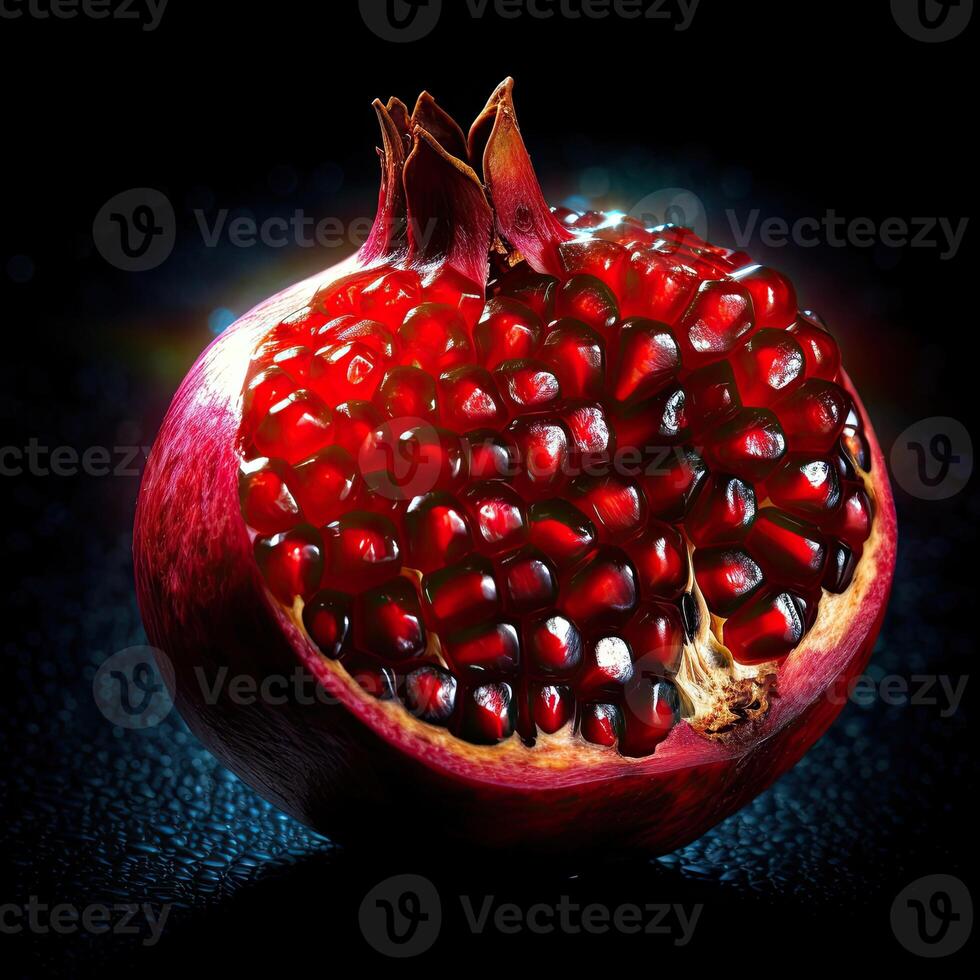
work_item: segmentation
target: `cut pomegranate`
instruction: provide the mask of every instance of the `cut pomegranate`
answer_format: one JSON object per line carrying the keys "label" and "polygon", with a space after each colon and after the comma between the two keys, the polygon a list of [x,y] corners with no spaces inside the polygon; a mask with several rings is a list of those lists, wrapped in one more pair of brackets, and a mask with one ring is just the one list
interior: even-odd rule
{"label": "cut pomegranate", "polygon": [[[375,225],[357,256],[270,299],[226,331],[194,366],[170,409],[146,469],[136,524],[135,565],[147,634],[173,663],[179,701],[193,729],[231,766],[289,812],[342,839],[390,834],[391,813],[410,812],[448,836],[499,847],[663,851],[681,846],[763,789],[806,750],[835,717],[842,699],[825,697],[863,668],[883,614],[895,556],[895,518],[880,447],[831,335],[816,315],[798,311],[795,289],[783,275],[673,225],[646,229],[636,218],[547,208],[519,131],[508,81],[496,91],[467,138],[427,94],[411,113],[398,101],[374,104],[382,129],[382,186]],[[204,697],[203,671],[284,672],[298,665],[321,685],[332,703],[238,706]]]}

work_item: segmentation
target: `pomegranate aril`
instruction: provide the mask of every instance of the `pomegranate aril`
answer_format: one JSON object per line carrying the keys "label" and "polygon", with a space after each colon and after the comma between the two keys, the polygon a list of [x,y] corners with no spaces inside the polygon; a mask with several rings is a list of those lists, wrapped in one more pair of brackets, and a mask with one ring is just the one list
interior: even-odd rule
{"label": "pomegranate aril", "polygon": [[471,478],[475,480],[511,480],[517,475],[519,468],[519,457],[516,445],[511,438],[489,429],[482,429],[467,433],[464,439],[464,450],[468,463]]}
{"label": "pomegranate aril", "polygon": [[653,753],[657,745],[664,741],[680,719],[680,700],[676,687],[670,681],[642,679],[627,694],[624,713],[625,719],[624,731],[620,742],[620,751],[628,757],[642,757]]}
{"label": "pomegranate aril", "polygon": [[682,348],[682,361],[686,368],[693,369],[723,356],[735,347],[739,339],[753,329],[752,301],[745,287],[731,281],[709,281],[702,284],[678,325],[677,338]]}
{"label": "pomegranate aril", "polygon": [[674,528],[659,521],[648,521],[642,534],[623,545],[634,566],[641,595],[648,598],[674,599],[680,596],[687,586],[690,568],[687,548],[681,533]]}
{"label": "pomegranate aril", "polygon": [[498,365],[494,373],[498,388],[514,415],[546,408],[561,397],[560,385],[557,377],[547,365],[537,361],[527,359],[505,361]]}
{"label": "pomegranate aril", "polygon": [[434,620],[441,625],[450,628],[459,628],[492,619],[500,610],[500,600],[491,564],[485,559],[474,555],[466,560],[426,575],[423,580],[423,591]]}
{"label": "pomegranate aril", "polygon": [[404,516],[407,545],[406,565],[425,573],[444,567],[465,557],[472,545],[472,538],[463,507],[451,495],[441,492],[431,492],[414,498],[410,503]]}
{"label": "pomegranate aril", "polygon": [[503,424],[507,418],[507,412],[496,383],[489,371],[481,367],[466,365],[442,374],[439,380],[439,401],[444,421],[448,424],[464,429],[488,426],[495,427]]}
{"label": "pomegranate aril", "polygon": [[300,309],[289,315],[281,321],[280,328],[285,331],[289,331],[304,342],[315,335],[320,328],[327,322],[327,316],[308,306]]}
{"label": "pomegranate aril", "polygon": [[774,508],[765,508],[758,515],[746,537],[746,546],[753,558],[760,563],[766,573],[767,578],[787,586],[805,589],[815,586],[820,580],[826,559],[826,548],[817,529]]}
{"label": "pomegranate aril", "polygon": [[310,374],[310,370],[313,359],[313,353],[308,347],[300,345],[288,348],[277,353],[274,357],[271,365],[283,371],[299,385],[304,385]]}
{"label": "pomegranate aril", "polygon": [[802,640],[805,630],[804,616],[805,612],[797,597],[787,592],[777,593],[764,593],[751,599],[725,622],[723,633],[724,641],[735,660],[744,665],[752,665],[782,658],[791,652]]}
{"label": "pomegranate aril", "polygon": [[566,478],[571,439],[568,430],[558,418],[550,416],[532,416],[515,420],[508,426],[506,433],[513,439],[518,451],[518,470],[516,481],[534,493],[552,492],[563,483]]}
{"label": "pomegranate aril", "polygon": [[657,602],[644,602],[635,612],[623,630],[623,636],[631,646],[635,674],[644,676],[653,675],[659,676],[666,672],[673,674],[679,668],[683,650],[685,632],[679,609],[673,604]]}
{"label": "pomegranate aril", "polygon": [[556,313],[558,318],[569,317],[582,321],[604,336],[608,335],[619,318],[619,310],[616,298],[611,289],[595,276],[581,274],[573,276],[566,281],[558,291],[556,299]]}
{"label": "pomegranate aril", "polygon": [[685,447],[670,450],[664,459],[662,451],[647,461],[641,480],[651,515],[668,521],[679,520],[683,517],[699,489],[708,471],[703,460],[693,448]]}
{"label": "pomegranate aril", "polygon": [[474,627],[449,637],[446,643],[446,652],[453,666],[459,671],[470,669],[498,673],[508,673],[516,670],[520,662],[520,640],[516,629],[511,623],[493,623]]}
{"label": "pomegranate aril", "polygon": [[282,459],[291,464],[299,462],[331,442],[331,412],[320,398],[305,389],[294,392],[273,406],[256,431],[254,437],[255,447],[263,456]]}
{"label": "pomegranate aril", "polygon": [[533,671],[549,675],[566,675],[577,668],[582,658],[583,643],[581,635],[575,625],[565,617],[556,612],[533,619],[525,628],[525,646],[529,668]]}
{"label": "pomegranate aril", "polygon": [[531,542],[560,566],[571,564],[589,552],[594,546],[597,536],[595,526],[581,511],[567,501],[557,498],[532,504],[528,512],[529,528]]}
{"label": "pomegranate aril", "polygon": [[699,435],[733,418],[743,406],[731,365],[726,361],[718,361],[694,372],[687,377],[684,387],[688,397],[686,407],[688,421],[694,433]]}
{"label": "pomegranate aril", "polygon": [[732,364],[742,404],[746,406],[769,406],[774,399],[791,391],[803,383],[805,362],[803,352],[794,338],[786,330],[764,329],[755,333],[736,349],[732,357]]}
{"label": "pomegranate aril", "polygon": [[526,521],[522,499],[507,485],[496,482],[485,482],[472,485],[461,494],[461,499],[479,546],[487,552],[495,552],[520,547],[526,536]]}
{"label": "pomegranate aril", "polygon": [[635,571],[624,553],[614,548],[601,548],[572,576],[562,591],[561,607],[563,612],[580,626],[613,625],[624,620],[637,606],[637,587]]}
{"label": "pomegranate aril", "polygon": [[482,282],[478,283],[449,266],[443,266],[426,276],[423,288],[423,297],[426,302],[454,306],[459,312],[467,329],[471,329],[484,306],[484,290]]}
{"label": "pomegranate aril", "polygon": [[747,289],[752,299],[755,325],[759,328],[776,328],[782,331],[795,321],[797,314],[797,300],[795,290],[791,282],[779,272],[761,265],[751,265],[738,270],[731,277]]}
{"label": "pomegranate aril", "polygon": [[560,417],[566,426],[571,436],[575,456],[584,471],[590,473],[590,467],[609,465],[615,448],[615,438],[602,405],[598,403],[580,402],[565,402],[560,411]]}
{"label": "pomegranate aril", "polygon": [[339,318],[320,330],[317,335],[325,346],[356,344],[371,351],[382,362],[391,361],[396,355],[398,346],[393,332],[383,324],[373,320],[350,316]]}
{"label": "pomegranate aril", "polygon": [[665,324],[639,317],[633,317],[624,321],[619,328],[617,342],[618,357],[610,379],[610,390],[614,398],[620,401],[639,400],[654,394],[670,381],[680,364],[679,348],[673,334]]}
{"label": "pomegranate aril", "polygon": [[402,353],[401,358],[403,364],[418,367],[432,374],[439,374],[458,366],[471,358],[472,348],[463,318],[457,309],[446,304],[424,303],[411,311],[397,333]]}
{"label": "pomegranate aril", "polygon": [[635,447],[648,456],[684,440],[688,428],[685,391],[674,383],[647,401],[619,406],[614,417],[614,426],[618,445],[625,447]]}
{"label": "pomegranate aril", "polygon": [[396,681],[394,672],[389,668],[368,662],[365,657],[358,661],[345,661],[345,666],[348,672],[363,690],[371,696],[379,700],[386,701],[393,700],[396,695]]}
{"label": "pomegranate aril", "polygon": [[633,252],[630,259],[632,276],[625,303],[625,313],[630,314],[638,312],[664,322],[674,323],[687,307],[700,282],[700,278],[695,270],[672,257],[654,249],[643,248]]}
{"label": "pomegranate aril", "polygon": [[319,289],[315,295],[312,304],[317,311],[333,318],[354,313],[359,310],[359,301],[366,286],[377,280],[380,274],[376,268],[353,273],[327,284]]}
{"label": "pomegranate aril", "polygon": [[254,432],[266,417],[272,407],[297,390],[297,383],[283,371],[275,367],[269,367],[254,376],[245,390],[243,406],[243,417],[246,431]]}
{"label": "pomegranate aril", "polygon": [[777,418],[770,410],[759,408],[744,408],[733,419],[713,431],[707,441],[707,453],[709,461],[719,470],[737,475],[750,482],[761,481],[773,471],[786,452],[787,439]]}
{"label": "pomegranate aril", "polygon": [[678,606],[685,632],[689,641],[693,642],[698,635],[701,623],[701,617],[700,608],[692,593],[686,591],[681,597]]}
{"label": "pomegranate aril", "polygon": [[571,224],[577,230],[590,230],[598,228],[606,223],[607,219],[607,215],[603,212],[598,210],[590,210],[577,216]]}
{"label": "pomegranate aril", "polygon": [[557,577],[551,564],[542,553],[532,548],[525,548],[509,556],[500,562],[497,578],[505,606],[510,612],[522,614],[552,606],[557,599],[558,593]]}
{"label": "pomegranate aril", "polygon": [[338,400],[369,400],[373,395],[384,373],[384,366],[379,356],[362,344],[355,342],[329,346],[318,350],[309,373],[311,386],[323,397]]}
{"label": "pomegranate aril", "polygon": [[587,653],[584,666],[578,678],[578,687],[583,691],[591,693],[601,690],[622,689],[633,677],[633,655],[629,644],[619,636],[607,635],[599,638],[591,645]]}
{"label": "pomegranate aril", "polygon": [[821,526],[826,532],[841,539],[853,549],[858,549],[870,535],[873,511],[869,496],[860,483],[853,483],[842,486],[842,498],[838,510],[826,521]]}
{"label": "pomegranate aril", "polygon": [[239,479],[239,496],[242,513],[247,525],[260,534],[269,535],[285,531],[301,522],[303,518],[299,506],[286,482],[284,466],[261,457],[242,466]]}
{"label": "pomegranate aril", "polygon": [[359,648],[387,662],[400,662],[421,656],[426,651],[426,633],[417,592],[411,581],[404,577],[398,577],[364,594],[355,632],[355,638]]}
{"label": "pomegranate aril", "polygon": [[698,549],[694,553],[693,559],[695,578],[709,608],[716,616],[725,617],[731,615],[746,598],[762,585],[763,579],[762,571],[753,559],[742,550],[726,548]]}
{"label": "pomegranate aril", "polygon": [[303,621],[307,633],[324,655],[334,659],[339,658],[344,651],[349,638],[351,625],[350,608],[350,597],[341,593],[322,589],[304,604]]}
{"label": "pomegranate aril", "polygon": [[419,275],[412,270],[394,270],[381,276],[364,288],[360,295],[359,309],[364,315],[383,322],[394,328],[402,323],[409,310],[419,305],[422,300],[422,289]]}
{"label": "pomegranate aril", "polygon": [[829,452],[841,436],[851,406],[849,396],[841,387],[834,383],[817,379],[810,379],[794,392],[780,399],[775,405],[775,409],[787,437],[791,451],[822,454]]}
{"label": "pomegranate aril", "polygon": [[829,592],[839,594],[844,592],[850,586],[858,562],[859,554],[840,541],[832,541],[828,547],[828,558],[822,582],[823,587]]}
{"label": "pomegranate aril", "polygon": [[871,458],[869,446],[864,436],[856,413],[852,408],[848,415],[841,437],[841,446],[855,466],[866,472],[871,472]]}
{"label": "pomegranate aril", "polygon": [[377,390],[374,400],[376,405],[383,416],[390,419],[417,418],[433,420],[437,417],[437,402],[436,385],[432,376],[416,367],[400,366],[388,371]]}
{"label": "pomegranate aril", "polygon": [[829,460],[808,455],[792,455],[786,459],[766,481],[766,488],[771,499],[777,506],[790,513],[805,519],[816,520],[830,513],[838,506],[840,499],[840,490],[837,466]]}
{"label": "pomegranate aril", "polygon": [[732,476],[715,474],[697,497],[685,521],[686,530],[692,541],[699,547],[736,543],[743,537],[755,519],[757,507],[756,496],[752,485]]}
{"label": "pomegranate aril", "polygon": [[571,689],[564,686],[542,685],[531,685],[531,711],[533,720],[538,730],[546,734],[554,734],[567,725],[574,718],[575,702]]}
{"label": "pomegranate aril", "polygon": [[539,344],[543,331],[543,326],[540,316],[524,303],[511,298],[498,297],[488,300],[484,312],[473,333],[477,356],[481,364],[492,370],[505,361],[527,358],[533,355]]}
{"label": "pomegranate aril", "polygon": [[561,243],[558,247],[558,259],[567,275],[587,274],[601,280],[619,297],[625,292],[627,274],[629,270],[629,253],[622,245],[599,238],[593,238]]}
{"label": "pomegranate aril", "polygon": [[432,724],[445,725],[452,716],[455,708],[457,689],[457,681],[449,672],[439,667],[426,665],[411,672],[405,677],[403,696],[406,709],[417,718]]}
{"label": "pomegranate aril", "polygon": [[279,601],[286,605],[292,605],[296,596],[307,598],[316,590],[322,578],[324,565],[324,550],[322,537],[316,527],[301,525],[285,532],[267,537],[257,537],[254,544],[255,557],[268,588]]}
{"label": "pomegranate aril", "polygon": [[355,506],[359,497],[360,484],[354,461],[346,450],[337,446],[330,446],[295,466],[290,481],[307,521],[318,526],[324,525]]}
{"label": "pomegranate aril", "polygon": [[580,320],[567,318],[559,320],[551,326],[539,353],[540,359],[554,370],[566,398],[593,399],[600,397],[604,386],[605,366],[605,344],[596,331]]}
{"label": "pomegranate aril", "polygon": [[806,363],[805,373],[807,378],[814,378],[829,381],[836,381],[840,372],[841,362],[840,351],[834,339],[819,322],[810,315],[801,314],[793,325],[787,330],[801,346]]}
{"label": "pomegranate aril", "polygon": [[552,319],[554,307],[554,301],[558,280],[551,276],[534,272],[526,263],[520,263],[504,275],[495,285],[500,295],[517,301],[529,307],[542,320],[546,322]]}
{"label": "pomegranate aril", "polygon": [[464,704],[461,734],[468,740],[478,744],[495,744],[508,738],[514,732],[516,716],[516,705],[511,686],[506,683],[495,683],[480,686],[467,693]]}
{"label": "pomegranate aril", "polygon": [[327,579],[341,588],[350,587],[361,589],[380,584],[397,573],[401,565],[401,552],[395,527],[386,516],[355,510],[326,527],[324,531],[328,554]]}
{"label": "pomegranate aril", "polygon": [[637,486],[624,478],[610,475],[602,477],[579,477],[570,486],[572,498],[579,509],[587,515],[598,530],[601,541],[616,541],[634,535],[642,528],[646,520],[646,500]]}
{"label": "pomegranate aril", "polygon": [[586,741],[597,745],[609,747],[616,745],[623,730],[623,722],[621,710],[616,705],[608,704],[587,704],[583,707],[580,723],[580,731],[582,736]]}
{"label": "pomegranate aril", "polygon": [[355,461],[359,460],[361,450],[367,437],[378,428],[382,421],[380,414],[371,403],[361,400],[351,400],[338,405],[334,413],[334,444],[346,450]]}

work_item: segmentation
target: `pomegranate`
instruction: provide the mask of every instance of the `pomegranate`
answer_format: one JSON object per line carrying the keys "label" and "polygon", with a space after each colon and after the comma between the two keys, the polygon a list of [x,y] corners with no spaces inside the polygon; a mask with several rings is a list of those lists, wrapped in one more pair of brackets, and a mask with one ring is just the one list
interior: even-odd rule
{"label": "pomegranate", "polygon": [[[348,841],[426,822],[441,838],[538,851],[662,852],[685,844],[743,804],[799,759],[839,713],[845,687],[867,660],[885,609],[895,557],[895,517],[881,450],[832,337],[816,314],[799,311],[793,286],[784,276],[677,226],[650,228],[623,214],[548,209],[517,127],[509,79],[496,91],[467,136],[426,94],[411,112],[398,100],[375,104],[382,131],[382,186],[371,237],[354,257],[269,299],[223,333],[194,365],[172,403],[146,468],[134,531],[137,585],[148,636],[171,659],[179,705],[193,730],[224,762],[287,812]],[[297,670],[316,681],[319,697],[236,700],[219,677],[289,675]]]}

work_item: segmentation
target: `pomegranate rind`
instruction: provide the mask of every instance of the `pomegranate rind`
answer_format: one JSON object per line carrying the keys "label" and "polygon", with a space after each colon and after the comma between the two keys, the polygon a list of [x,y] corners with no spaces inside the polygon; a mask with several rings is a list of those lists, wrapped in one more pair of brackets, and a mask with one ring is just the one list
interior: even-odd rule
{"label": "pomegranate rind", "polygon": [[[827,729],[846,702],[847,685],[867,663],[884,614],[895,564],[896,521],[885,461],[862,403],[847,380],[870,447],[872,466],[867,478],[876,506],[875,524],[850,587],[841,596],[824,595],[813,628],[778,669],[778,692],[765,716],[742,726],[726,739],[707,739],[688,724],[679,723],[651,757],[636,759],[574,739],[546,736],[530,751],[515,738],[493,747],[472,745],[410,717],[398,705],[375,700],[313,646],[300,627],[297,611],[284,610],[269,594],[252,555],[252,545],[237,502],[242,390],[248,358],[266,332],[291,312],[307,305],[319,288],[362,267],[357,257],[281,292],[246,314],[211,344],[186,376],[167,414],[147,463],[137,507],[134,556],[138,599],[150,642],[164,653],[173,672],[177,705],[193,732],[224,764],[290,815],[340,840],[362,838],[389,827],[391,813],[426,814],[443,837],[486,846],[554,851],[663,853],[685,844],[746,803],[793,765]],[[231,676],[292,678],[297,668],[321,686],[324,697],[236,703],[226,696],[207,697],[222,668]]]}

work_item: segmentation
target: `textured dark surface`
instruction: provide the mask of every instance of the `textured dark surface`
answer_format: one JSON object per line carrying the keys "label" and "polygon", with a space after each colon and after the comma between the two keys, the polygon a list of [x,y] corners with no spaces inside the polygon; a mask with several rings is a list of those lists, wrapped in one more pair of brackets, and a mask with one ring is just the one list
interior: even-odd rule
{"label": "textured dark surface", "polygon": [[[963,873],[968,856],[966,806],[974,778],[967,733],[969,690],[958,712],[942,718],[942,705],[850,704],[824,740],[792,771],[747,808],[680,852],[647,863],[603,869],[503,869],[471,857],[442,854],[438,831],[411,814],[392,814],[392,837],[357,852],[345,852],[279,813],[212,759],[174,714],[144,731],[115,728],[100,713],[91,693],[95,669],[111,653],[144,641],[132,594],[128,522],[138,480],[134,477],[19,480],[13,487],[20,517],[6,532],[6,548],[25,575],[5,597],[6,621],[20,626],[4,639],[5,686],[15,695],[0,728],[8,901],[147,903],[172,906],[160,944],[144,948],[142,936],[17,936],[9,945],[30,950],[31,976],[42,961],[54,972],[67,960],[75,971],[127,959],[149,968],[179,962],[203,941],[202,962],[253,964],[286,944],[297,955],[328,946],[370,953],[357,928],[357,909],[366,891],[390,874],[408,870],[428,875],[441,890],[447,933],[429,956],[459,941],[464,922],[455,896],[491,894],[530,903],[567,893],[592,901],[703,902],[706,910],[690,947],[709,950],[763,919],[774,925],[774,942],[793,946],[823,923],[856,943],[877,942],[884,957],[901,953],[889,931],[887,909],[902,883],[926,873]],[[943,535],[935,534],[906,499],[895,597],[868,674],[875,679],[943,673],[956,682],[965,671],[972,644],[962,618],[972,585],[949,576],[953,540],[968,548],[975,540],[975,512],[965,495],[944,507]],[[89,409],[77,437],[90,440],[118,417],[111,398],[102,409]],[[94,382],[126,403],[134,396],[123,375],[100,370]],[[90,382],[83,371],[58,410],[82,409]],[[36,393],[49,383],[41,375],[7,379],[7,397],[27,384]],[[565,937],[576,958],[593,949],[582,937]],[[64,557],[58,571],[46,561],[54,552]]]}

